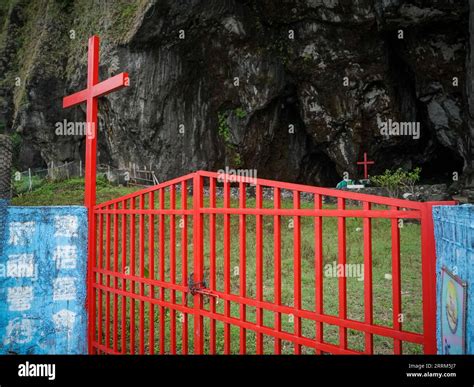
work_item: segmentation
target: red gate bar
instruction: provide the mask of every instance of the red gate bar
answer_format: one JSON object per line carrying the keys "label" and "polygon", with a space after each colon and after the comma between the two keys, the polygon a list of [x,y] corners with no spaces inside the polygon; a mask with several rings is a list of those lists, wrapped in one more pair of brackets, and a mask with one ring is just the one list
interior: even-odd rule
{"label": "red gate bar", "polygon": [[[281,219],[279,215],[275,215],[274,218],[274,302],[277,306],[281,304]],[[277,336],[281,329],[281,314],[277,311],[274,316],[274,330],[276,333],[274,337],[274,348],[275,354],[281,354],[281,339]],[[278,210],[281,206],[280,189],[276,186],[274,189],[274,208]]]}
{"label": "red gate bar", "polygon": [[[369,325],[373,325],[373,301],[372,278],[372,220],[368,217],[364,217],[363,221],[364,243],[364,311],[365,323]],[[365,354],[373,354],[373,335],[369,333],[365,333]],[[364,211],[371,211],[371,203],[364,201],[363,206]]]}
{"label": "red gate bar", "polygon": [[[240,259],[239,277],[240,281],[240,296],[245,299],[246,295],[246,218],[244,214],[240,214],[239,217],[239,237]],[[239,186],[239,208],[246,208],[246,183],[240,181]],[[246,332],[245,328],[241,327],[240,332],[240,353],[245,355],[246,351]],[[241,303],[239,312],[240,314],[240,318],[242,321],[246,321],[246,306]]]}
{"label": "red gate bar", "polygon": [[[130,217],[130,266],[129,271],[132,278],[135,276],[135,216],[133,213]],[[130,297],[130,302],[130,353],[133,354],[135,353],[135,301],[136,297]],[[132,280],[130,286],[132,295],[135,295],[136,291],[135,286],[135,281]],[[135,207],[135,198],[130,200],[130,210],[134,211]]]}
{"label": "red gate bar", "polygon": [[[263,246],[262,223],[262,216],[257,214],[256,219],[256,298],[258,302],[263,302]],[[264,349],[263,346],[263,335],[257,331],[256,340],[256,354],[263,354]],[[257,185],[256,190],[256,209],[258,210],[262,208],[262,190],[260,185]],[[261,328],[263,325],[263,309],[257,306],[256,311],[256,317],[257,327]]]}
{"label": "red gate bar", "polygon": [[[160,255],[159,264],[159,277],[160,281],[165,282],[165,267],[164,263],[165,259],[165,219],[162,213],[159,216],[159,251]],[[160,316],[159,327],[160,331],[159,335],[160,341],[160,354],[165,354],[165,310],[161,303],[160,305]],[[165,208],[165,196],[164,187],[159,190],[159,207],[162,212]],[[165,291],[164,287],[160,287],[160,298],[161,302],[165,301]]]}
{"label": "red gate bar", "polygon": [[[169,244],[170,252],[170,283],[174,285],[176,282],[176,256],[175,215],[171,213],[170,218],[170,240]],[[176,313],[174,309],[170,309],[170,336],[171,354],[176,354]],[[176,200],[175,187],[173,184],[170,188],[170,209],[175,211],[175,202]],[[176,304],[176,294],[174,290],[170,290],[170,295],[171,303]]]}
{"label": "red gate bar", "polygon": [[[294,239],[293,243],[294,247],[294,307],[301,310],[301,241],[300,218],[299,216],[293,216],[294,228]],[[301,337],[301,319],[298,317],[293,317],[294,323],[294,333],[297,338]],[[293,205],[294,209],[300,209],[300,195],[299,191],[293,191]],[[294,350],[295,354],[301,354],[301,345],[295,344]]]}
{"label": "red gate bar", "polygon": [[[423,300],[423,319],[424,333],[426,342],[425,349],[425,353],[432,354],[436,354],[436,258],[434,234],[433,230],[434,228],[432,214],[432,206],[441,204],[439,203],[422,203],[421,230],[422,274],[423,278],[422,286]],[[444,203],[454,204],[448,202]]]}
{"label": "red gate bar", "polygon": [[[187,215],[183,213],[182,218],[182,237],[181,241],[182,257],[182,266],[181,268],[182,272],[181,276],[182,280],[181,280],[184,287],[188,287],[188,273],[187,269],[188,249],[188,235],[187,231],[188,223]],[[188,314],[183,312],[182,331],[182,354],[188,354]],[[187,209],[187,184],[185,180],[181,184],[181,209],[186,212]],[[182,305],[187,306],[187,294],[184,292],[182,292],[182,297],[181,301]]]}
{"label": "red gate bar", "polygon": [[[323,314],[323,242],[322,217],[317,215],[314,219],[315,243],[315,264],[314,268],[315,272],[315,310],[317,314]],[[316,332],[315,337],[317,342],[323,342],[323,324],[320,322],[316,322]],[[321,210],[322,206],[322,196],[318,194],[315,194],[314,201],[314,207],[316,211]],[[316,354],[321,354],[322,351],[316,350]]]}
{"label": "red gate bar", "polygon": [[[144,278],[145,274],[144,270],[145,260],[145,247],[144,243],[145,239],[145,228],[144,214],[140,212],[139,219],[139,277]],[[144,301],[141,300],[139,304],[139,354],[144,354],[144,349],[145,339],[144,335],[145,331],[144,312]],[[145,207],[144,198],[143,194],[139,196],[139,207],[142,211]],[[144,283],[140,283],[139,290],[140,296],[144,296]]]}
{"label": "red gate bar", "polygon": [[[154,219],[154,213],[149,214],[148,234],[149,266],[148,270],[149,272],[149,277],[152,281],[155,277],[155,255],[154,248],[155,244]],[[149,304],[149,353],[154,355],[155,339],[155,319],[154,317],[155,313],[154,304]],[[149,210],[154,210],[154,200],[155,202],[154,191],[148,193]],[[155,295],[155,289],[153,285],[149,285],[149,297],[154,299]]]}
{"label": "red gate bar", "polygon": [[[399,330],[401,329],[401,325],[399,321],[401,312],[401,284],[400,261],[400,230],[398,222],[398,219],[394,218],[391,221],[392,247],[392,292],[393,314],[393,325],[394,329]],[[402,354],[402,348],[401,341],[397,339],[394,339],[394,354]],[[399,209],[395,205],[390,208],[395,211]]]}
{"label": "red gate bar", "polygon": [[[346,263],[346,222],[344,217],[338,217],[338,263],[341,267],[345,267]],[[347,308],[346,303],[346,277],[343,275],[338,278],[339,302],[339,317],[342,319],[346,319]],[[340,347],[345,350],[347,347],[347,329],[341,326],[339,330],[339,339]],[[337,205],[338,210],[342,212],[345,210],[345,198],[338,198]]]}
{"label": "red gate bar", "polygon": [[[231,269],[230,264],[231,260],[230,253],[230,214],[224,214],[224,293],[230,294],[231,290],[230,285],[230,271]],[[224,354],[230,354],[231,344],[230,330],[230,326],[228,323],[224,323]],[[230,184],[228,181],[224,181],[224,209],[227,209],[231,207],[230,200]],[[230,315],[230,301],[226,300],[224,302],[224,314],[227,319]]]}
{"label": "red gate bar", "polygon": [[[199,209],[203,207],[203,180],[201,175],[195,174],[193,178],[193,239],[194,261],[194,279],[196,283],[202,283],[203,279],[203,216]],[[194,351],[197,355],[203,354],[203,341],[204,337],[203,322],[203,296],[196,292],[194,295]]]}
{"label": "red gate bar", "polygon": [[[118,294],[115,293],[113,296],[114,311],[113,318],[113,348],[114,352],[118,352]],[[118,266],[118,244],[119,246],[118,239],[118,214],[114,214],[113,217],[114,241],[114,271],[117,272],[119,271]],[[118,287],[118,277],[114,276],[114,288],[117,289]],[[118,203],[113,203],[113,209],[118,211]]]}
{"label": "red gate bar", "polygon": [[[210,214],[209,226],[210,252],[210,263],[209,261],[210,269],[210,290],[215,292],[216,288],[216,214]],[[213,318],[211,318],[210,323],[210,342],[209,347],[210,354],[216,354],[216,320]],[[216,207],[216,180],[211,178],[209,186],[210,186],[210,207]],[[210,310],[213,315],[216,311],[216,302],[215,298],[211,298],[210,303]]]}
{"label": "red gate bar", "polygon": [[[204,353],[204,336],[209,337],[209,353],[216,353],[217,338],[224,343],[224,353],[248,353],[249,330],[256,334],[256,353],[265,353],[264,338],[273,338],[275,353],[289,352],[283,341],[293,344],[294,353],[303,353],[304,347],[313,349],[316,353],[355,354],[374,352],[373,334],[394,340],[393,353],[402,353],[404,341],[422,345],[425,353],[435,353],[435,257],[431,211],[432,203],[420,203],[342,191],[257,179],[255,191],[255,207],[248,208],[246,198],[249,180],[239,181],[238,207],[231,207],[230,181],[223,182],[223,207],[217,207],[217,174],[200,171],[93,207],[97,226],[96,259],[93,263],[91,309],[91,325],[94,329],[90,335],[92,352],[114,354],[136,352],[135,335],[139,336],[138,353],[154,353],[155,340],[159,340],[159,353],[170,353],[188,353],[190,344],[196,354]],[[355,217],[363,220],[364,291],[363,322],[347,318],[347,293],[345,276],[337,279],[339,308],[336,316],[325,314],[323,291],[323,217],[337,217],[338,263],[346,264],[346,218]],[[398,319],[401,309],[400,232],[397,219],[415,219],[421,222],[421,244],[423,319],[423,333],[405,331]],[[373,324],[372,270],[372,218],[389,219],[391,231],[392,299],[392,322],[387,325]],[[314,309],[308,311],[302,304],[302,226],[302,217],[313,217],[314,221]],[[293,224],[293,301],[282,303],[282,263],[282,216],[291,217]],[[263,237],[265,216],[273,222],[273,274],[273,300],[264,299],[264,260]],[[246,229],[248,219],[254,216],[256,228],[255,269],[255,294],[246,291],[248,255]],[[218,261],[216,256],[217,214],[223,218],[223,290],[217,290],[216,282]],[[238,239],[239,248],[239,293],[231,293],[230,282],[232,238]],[[347,329],[363,332],[365,338],[363,351],[347,347]],[[189,264],[188,260],[187,219],[192,214],[193,284],[188,283]],[[177,284],[176,229],[176,216],[183,221],[181,236],[181,281]],[[203,238],[204,215],[209,218],[209,270],[204,273]],[[324,323],[339,328],[339,344],[324,341]],[[293,194],[293,208],[281,208],[282,189]],[[314,196],[314,208],[301,208],[302,192]],[[313,321],[315,329],[314,338],[303,334],[303,320]],[[264,188],[273,191],[273,207],[267,209],[263,204]],[[322,208],[323,196],[337,198],[337,208]],[[293,328],[290,332],[282,330],[282,316],[292,316]],[[193,208],[187,209],[187,184],[192,184]],[[238,216],[239,235],[233,234],[231,228],[231,215]],[[169,251],[165,251],[166,216],[170,223]],[[238,349],[232,345],[231,326],[238,328]],[[182,330],[181,343],[177,342],[176,319],[179,312]],[[193,315],[194,337],[187,335],[189,313]],[[346,208],[346,200],[362,202],[362,209]],[[158,279],[155,275],[155,245],[159,245]],[[273,325],[267,326],[264,321],[264,311],[273,314]],[[181,205],[177,209],[175,192],[179,185],[181,192]],[[159,313],[159,330],[155,336],[155,310]],[[255,310],[255,320],[247,320],[248,308]],[[224,301],[224,313],[217,310],[217,300]],[[209,332],[204,332],[203,318],[209,321]],[[187,303],[189,293],[194,297],[192,309]],[[231,314],[231,307],[239,309],[237,318]],[[121,325],[120,348],[118,342],[118,321]],[[148,327],[150,334],[145,348],[145,332]],[[154,230],[154,219],[158,218],[158,234]],[[139,314],[135,317],[135,302],[139,302]],[[217,320],[224,325],[223,332],[216,327]],[[153,205],[156,191],[159,203],[158,208]],[[138,225],[139,240],[136,246],[135,229]],[[169,192],[169,209],[165,201],[167,188]],[[138,273],[136,269],[136,247],[138,247]],[[204,204],[204,193],[209,194],[209,201]],[[169,262],[169,279],[164,275]],[[151,312],[145,316],[145,304]],[[170,330],[166,329],[168,312]],[[119,269],[119,246],[122,260]],[[145,277],[145,267],[148,267],[149,275]],[[175,292],[182,292],[179,301]],[[372,205],[389,206],[383,209]],[[113,256],[110,248],[113,239]],[[138,333],[135,323],[138,316]],[[208,182],[208,191],[203,182]]]}
{"label": "red gate bar", "polygon": [[[106,300],[105,318],[106,322],[105,323],[105,346],[108,347],[110,346],[110,292],[107,290],[105,290]],[[106,244],[105,261],[106,259],[105,267],[107,271],[110,271],[110,257],[111,253],[110,244],[110,237],[111,233],[110,224],[110,214],[106,214],[106,233],[107,237],[106,240]],[[110,289],[110,276],[106,274],[106,289]]]}
{"label": "red gate bar", "polygon": [[[98,344],[102,346],[102,334],[103,322],[102,318],[103,308],[102,291],[100,288],[98,291],[99,294],[98,299]],[[103,244],[104,240],[103,235],[103,216],[101,213],[99,216],[99,244],[98,267],[103,270]],[[101,272],[99,275],[99,284],[102,285],[103,283],[103,276]]]}
{"label": "red gate bar", "polygon": [[[127,229],[127,216],[125,212],[121,214],[121,223],[122,227],[121,240],[122,262],[121,273],[125,275],[126,271],[127,261]],[[123,294],[121,298],[122,305],[121,334],[121,353],[126,355],[127,351],[126,331],[127,303],[127,298]],[[127,284],[125,277],[122,278],[121,289],[126,292]],[[127,201],[123,201],[121,208],[126,211],[127,208]]]}

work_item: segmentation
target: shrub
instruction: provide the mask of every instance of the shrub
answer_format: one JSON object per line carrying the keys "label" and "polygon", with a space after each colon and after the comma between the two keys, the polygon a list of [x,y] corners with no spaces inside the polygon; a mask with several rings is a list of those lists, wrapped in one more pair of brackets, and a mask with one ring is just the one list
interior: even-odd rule
{"label": "shrub", "polygon": [[401,167],[396,170],[387,170],[381,175],[371,177],[371,182],[378,186],[385,188],[388,192],[391,197],[398,197],[401,188],[407,189],[413,194],[415,185],[420,179],[421,168],[416,168],[410,172],[404,171]]}

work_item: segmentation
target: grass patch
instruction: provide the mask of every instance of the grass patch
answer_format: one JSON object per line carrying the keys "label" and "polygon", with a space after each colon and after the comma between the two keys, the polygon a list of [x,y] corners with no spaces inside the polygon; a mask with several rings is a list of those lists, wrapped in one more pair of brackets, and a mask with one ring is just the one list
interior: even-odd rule
{"label": "grass patch", "polygon": [[[22,193],[12,199],[11,204],[17,206],[42,206],[65,205],[83,205],[84,201],[84,178],[72,178],[72,179],[61,181],[53,181],[43,180],[39,187],[31,192]],[[110,185],[105,178],[98,176],[97,181],[97,202],[99,203],[134,192],[140,187],[123,187]],[[26,179],[22,179],[19,188],[20,192],[24,191],[23,184],[28,184]]]}

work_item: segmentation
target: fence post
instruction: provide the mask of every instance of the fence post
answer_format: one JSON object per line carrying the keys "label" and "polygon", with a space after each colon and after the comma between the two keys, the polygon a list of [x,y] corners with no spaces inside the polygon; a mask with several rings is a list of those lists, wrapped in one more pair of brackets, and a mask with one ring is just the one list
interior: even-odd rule
{"label": "fence post", "polygon": [[[202,177],[197,171],[193,178],[193,243],[194,265],[194,282],[198,283],[203,281],[203,261],[202,257],[203,251],[203,241],[202,218],[201,210],[203,203],[202,181]],[[203,317],[201,316],[201,312],[203,305],[202,296],[197,292],[194,296],[194,351],[196,355],[201,355],[203,352]]]}
{"label": "fence post", "polygon": [[27,190],[32,191],[32,183],[31,168],[28,168],[29,184],[29,189]]}
{"label": "fence post", "polygon": [[424,351],[425,354],[437,354],[436,331],[436,257],[434,233],[434,226],[432,214],[432,204],[428,203],[423,203],[421,214],[421,243],[422,265],[422,285],[423,319]]}

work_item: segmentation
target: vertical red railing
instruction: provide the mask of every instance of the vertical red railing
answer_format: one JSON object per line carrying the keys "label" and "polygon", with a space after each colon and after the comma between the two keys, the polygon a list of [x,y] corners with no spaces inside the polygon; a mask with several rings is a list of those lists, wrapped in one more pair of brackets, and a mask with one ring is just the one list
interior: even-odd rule
{"label": "vertical red railing", "polygon": [[[103,322],[102,318],[103,310],[103,291],[101,287],[98,290],[98,342],[99,348],[102,344],[102,332]],[[101,271],[103,268],[103,245],[104,241],[103,230],[103,216],[101,213],[99,216],[99,243],[98,266]],[[99,284],[103,286],[103,275],[100,271],[99,278]]]}
{"label": "vertical red railing", "polygon": [[[104,345],[107,349],[110,345],[110,330],[111,326],[110,321],[110,291],[107,289],[110,289],[110,275],[106,274],[106,298],[105,321],[105,343]],[[110,235],[111,237],[110,222],[110,216],[108,213],[106,216],[106,250],[105,257],[106,263],[105,268],[108,274],[110,271],[110,256],[111,252],[110,247],[111,240]]]}
{"label": "vertical red railing", "polygon": [[424,354],[436,354],[437,350],[436,339],[436,258],[434,234],[434,229],[432,213],[432,203],[424,203],[421,212],[421,243],[422,265],[423,322],[423,330],[425,339]]}
{"label": "vertical red railing", "polygon": [[[148,261],[149,267],[148,268],[150,280],[154,280],[155,276],[155,252],[154,248],[155,244],[154,219],[154,214],[150,212],[149,216],[148,235],[149,263]],[[149,308],[149,354],[154,354],[155,338],[155,307],[153,303],[150,303]],[[148,194],[149,209],[154,211],[154,202],[155,200],[154,193],[153,191]],[[149,290],[149,297],[153,299],[155,298],[155,287],[150,283]]]}
{"label": "vertical red railing", "polygon": [[[317,215],[314,219],[314,224],[315,240],[314,244],[315,248],[315,256],[314,258],[315,262],[314,266],[315,272],[315,310],[318,315],[322,315],[324,313],[323,308],[323,230],[322,217]],[[316,335],[315,333],[316,342],[321,343],[323,342],[323,325],[319,320],[316,324]],[[317,211],[322,209],[322,195],[315,194],[314,199],[314,209]],[[317,349],[316,353],[321,355],[321,351]]]}
{"label": "vertical red railing", "polygon": [[[209,225],[209,232],[210,254],[209,263],[210,267],[209,271],[210,281],[210,291],[216,291],[216,214],[210,214]],[[209,350],[210,354],[216,354],[216,320],[212,318],[210,321],[210,335]],[[210,208],[216,208],[216,181],[214,178],[210,178],[209,188],[210,202]],[[215,298],[211,298],[210,303],[210,310],[213,315],[216,311],[216,302]]]}
{"label": "vertical red railing", "polygon": [[[364,244],[364,313],[365,323],[369,325],[373,325],[373,301],[372,278],[372,219],[366,216],[363,220]],[[365,353],[369,354],[373,354],[373,334],[366,332],[365,335]],[[371,210],[371,204],[365,201],[363,204],[363,209],[366,213]]]}
{"label": "vertical red railing", "polygon": [[[127,263],[127,216],[125,211],[121,215],[121,223],[122,227],[121,240],[122,259],[121,272],[123,276],[122,279],[121,288],[122,292],[127,292],[127,282],[125,278]],[[122,308],[121,312],[122,316],[121,323],[121,353],[123,354],[127,353],[127,340],[126,327],[127,305],[127,297],[124,295],[127,293],[122,293],[121,301]],[[127,208],[127,202],[125,199],[122,203],[122,210],[126,210]]]}
{"label": "vertical red railing", "polygon": [[[344,216],[339,216],[338,221],[338,264],[342,266],[339,267],[345,267],[346,263],[346,220]],[[347,308],[346,305],[346,276],[339,276],[338,280],[339,302],[339,318],[346,319]],[[339,338],[340,348],[343,350],[347,348],[347,329],[342,326],[339,329]],[[345,210],[345,198],[338,198],[338,205],[337,207],[339,211]]]}
{"label": "vertical red railing", "polygon": [[[118,353],[118,293],[114,291],[113,298],[113,312],[113,349],[115,353]],[[119,256],[118,251],[119,242],[118,237],[118,213],[113,214],[114,245],[114,249],[113,247],[114,255],[114,263],[113,268],[114,272],[119,272],[118,265],[118,260]],[[114,289],[118,289],[118,277],[114,275]],[[114,203],[113,208],[116,211],[118,208],[118,203]]]}
{"label": "vertical red railing", "polygon": [[[393,324],[393,328],[398,331],[402,330],[400,321],[401,317],[401,283],[400,260],[400,232],[398,220],[396,217],[391,220],[392,248],[392,282]],[[401,354],[402,350],[401,341],[397,339],[394,339],[394,354]],[[391,209],[397,212],[398,207],[392,205]]]}
{"label": "vertical red railing", "polygon": [[[187,269],[188,261],[188,219],[186,214],[182,214],[182,231],[181,248],[182,252],[181,271],[182,283],[186,288],[188,285],[188,273]],[[187,313],[183,313],[182,324],[182,354],[188,354],[188,317]],[[181,184],[181,207],[183,211],[187,211],[187,184],[185,180]],[[187,294],[184,292],[182,292],[182,300],[181,298],[182,305],[187,306]]]}
{"label": "vertical red railing", "polygon": [[[203,218],[200,210],[203,205],[203,196],[202,177],[198,174],[196,174],[193,179],[193,238],[194,260],[194,279],[196,283],[201,283],[203,279]],[[194,317],[194,350],[195,354],[199,355],[203,353],[203,341],[204,337],[203,324],[203,318],[200,311],[203,309],[203,301],[202,297],[198,292],[194,296],[194,308],[195,312]]]}
{"label": "vertical red railing", "polygon": [[[135,216],[132,211],[130,218],[130,265],[129,272],[132,277],[135,276],[135,225]],[[130,353],[133,354],[135,353],[135,297],[131,297],[130,300]],[[135,281],[131,280],[130,286],[132,295],[134,295],[136,290],[135,287]],[[130,199],[130,209],[133,211],[135,208],[135,198]]]}
{"label": "vertical red railing", "polygon": [[[139,195],[139,207],[140,211],[139,220],[139,274],[140,278],[144,278],[145,262],[145,224],[143,211],[145,207],[144,199],[144,195]],[[144,354],[145,337],[144,336],[145,327],[144,320],[144,302],[142,297],[144,296],[144,282],[140,280],[139,289],[139,293],[141,297],[139,304],[139,354]]]}
{"label": "vertical red railing", "polygon": [[[240,282],[240,296],[245,299],[246,295],[246,216],[242,213],[239,217],[239,238],[240,260],[239,276]],[[246,207],[246,185],[244,182],[240,182],[239,187],[239,208],[242,209]],[[246,354],[246,330],[242,326],[240,329],[240,354]],[[244,323],[246,320],[246,307],[244,303],[240,303],[240,318]]]}
{"label": "vertical red railing", "polygon": [[[281,219],[279,215],[275,215],[274,218],[274,302],[277,306],[281,306]],[[274,188],[274,208],[277,210],[281,208],[281,197],[279,188]],[[274,329],[277,334],[281,331],[281,316],[280,312],[275,312],[274,321]],[[281,354],[281,339],[278,337],[274,337],[274,350],[275,354]]]}
{"label": "vertical red railing", "polygon": [[[293,266],[294,274],[294,308],[299,311],[301,308],[301,224],[299,216],[293,216],[294,228],[293,244],[294,248],[294,268]],[[294,333],[297,339],[301,337],[301,318],[297,315],[294,319]],[[300,191],[293,191],[293,208],[296,210],[300,209]],[[294,347],[295,354],[301,354],[301,345],[295,342],[295,349]]]}
{"label": "vertical red railing", "polygon": [[[230,251],[230,214],[224,214],[224,261],[224,291],[226,294],[230,294],[230,264],[231,260]],[[231,343],[230,340],[230,326],[228,322],[224,322],[224,354],[230,354]],[[225,209],[230,208],[230,184],[227,180],[224,183],[224,202],[223,204]],[[224,314],[227,319],[230,315],[230,301],[226,300],[224,302]]]}
{"label": "vertical red railing", "polygon": [[[163,212],[162,212],[165,208],[165,195],[164,188],[159,189],[159,207],[160,211],[159,220],[159,278],[161,282],[165,282],[165,218]],[[165,354],[165,310],[164,306],[160,303],[159,312],[160,317],[159,322],[159,326],[160,354]],[[163,286],[160,286],[159,298],[162,303],[165,301],[165,290]]]}
{"label": "vertical red railing", "polygon": [[[256,298],[259,303],[263,301],[263,233],[262,215],[256,215]],[[264,350],[263,345],[263,333],[257,332],[256,341],[256,350],[257,354],[263,354]],[[256,209],[258,210],[262,209],[262,189],[260,185],[257,185],[256,190]],[[256,317],[257,327],[261,328],[263,324],[263,310],[261,307],[257,307],[256,312]]]}
{"label": "vertical red railing", "polygon": [[[175,286],[176,280],[176,232],[175,215],[173,211],[170,215],[170,237],[169,241],[170,259],[170,283]],[[176,354],[176,312],[174,308],[170,308],[170,350],[171,354]],[[171,185],[170,190],[170,210],[174,211],[176,207],[176,194],[175,185]],[[174,289],[171,289],[170,294],[170,301],[173,305],[176,304],[176,293]]]}

